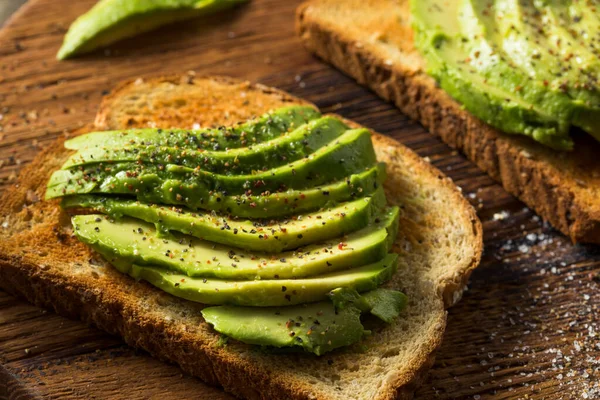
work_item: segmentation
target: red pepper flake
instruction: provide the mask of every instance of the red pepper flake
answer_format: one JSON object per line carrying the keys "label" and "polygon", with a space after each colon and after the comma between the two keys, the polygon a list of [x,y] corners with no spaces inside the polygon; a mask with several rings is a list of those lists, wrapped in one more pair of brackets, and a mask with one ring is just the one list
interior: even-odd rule
{"label": "red pepper flake", "polygon": [[250,205],[250,207],[254,208],[258,205],[254,202],[252,202],[248,205]]}
{"label": "red pepper flake", "polygon": [[338,249],[341,250],[343,250],[346,245],[347,247],[347,244],[342,242],[341,241],[338,245]]}
{"label": "red pepper flake", "polygon": [[303,193],[301,193],[300,196],[301,199],[305,199],[306,195]]}

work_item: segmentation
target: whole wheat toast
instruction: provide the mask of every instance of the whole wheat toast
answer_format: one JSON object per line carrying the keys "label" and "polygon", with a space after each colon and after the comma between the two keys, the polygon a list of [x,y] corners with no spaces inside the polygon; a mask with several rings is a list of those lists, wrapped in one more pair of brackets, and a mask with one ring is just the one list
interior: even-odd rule
{"label": "whole wheat toast", "polygon": [[[305,353],[276,354],[236,342],[220,345],[219,336],[201,318],[202,305],[176,298],[116,271],[73,236],[68,216],[55,201],[42,201],[46,183],[53,170],[59,168],[69,154],[63,147],[62,139],[39,155],[21,174],[17,182],[0,200],[0,222],[7,228],[0,231],[0,286],[13,294],[23,296],[33,303],[72,318],[77,318],[123,338],[128,344],[145,349],[157,358],[176,363],[185,371],[242,398],[257,399],[374,399],[409,398],[433,361],[434,352],[441,342],[446,322],[446,309],[460,299],[470,273],[478,264],[482,249],[482,228],[473,210],[450,180],[414,153],[395,141],[375,133],[373,137],[379,159],[388,163],[388,177],[385,188],[389,201],[401,207],[400,230],[394,250],[402,255],[399,271],[387,286],[403,290],[411,301],[396,323],[373,326],[373,334],[358,344],[320,357]],[[191,128],[195,123],[205,126],[237,123],[288,103],[306,103],[275,89],[217,77],[196,78],[192,75],[126,82],[104,99],[94,125],[80,131],[154,126]]]}
{"label": "whole wheat toast", "polygon": [[403,112],[451,146],[460,150],[480,168],[502,184],[507,191],[521,200],[574,241],[600,243],[600,159],[600,144],[589,136],[579,132],[574,134],[575,148],[573,152],[559,152],[546,147],[526,137],[500,132],[470,114],[446,93],[424,71],[425,62],[414,47],[408,0],[313,0],[302,4],[297,11],[297,31],[306,48],[394,104]]}

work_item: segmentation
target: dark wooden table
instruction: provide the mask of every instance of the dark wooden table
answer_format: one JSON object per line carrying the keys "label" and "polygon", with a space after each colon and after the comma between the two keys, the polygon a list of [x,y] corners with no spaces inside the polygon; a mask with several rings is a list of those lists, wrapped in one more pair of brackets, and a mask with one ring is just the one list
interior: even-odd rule
{"label": "dark wooden table", "polygon": [[[92,121],[101,96],[120,80],[163,73],[177,73],[192,70],[202,73],[229,75],[276,86],[316,103],[326,111],[334,111],[402,141],[454,179],[477,210],[485,229],[485,252],[482,264],[475,272],[463,300],[449,312],[448,326],[443,345],[427,381],[417,394],[417,398],[526,399],[600,399],[600,247],[573,245],[466,160],[388,104],[305,52],[294,35],[293,16],[297,1],[256,0],[226,15],[182,23],[111,46],[110,51],[102,51],[73,61],[58,63],[54,58],[66,29],[75,17],[88,9],[94,0],[31,0],[0,31],[0,191],[9,189],[19,170],[56,137]],[[93,328],[39,309],[0,291],[0,397],[21,398],[176,398],[231,399],[227,394],[182,374],[177,367],[162,363]]]}

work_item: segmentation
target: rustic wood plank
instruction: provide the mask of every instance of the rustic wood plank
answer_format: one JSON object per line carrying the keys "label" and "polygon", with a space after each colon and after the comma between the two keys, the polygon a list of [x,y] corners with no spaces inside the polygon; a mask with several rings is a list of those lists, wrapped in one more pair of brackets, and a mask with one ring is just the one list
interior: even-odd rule
{"label": "rustic wood plank", "polygon": [[[416,398],[549,399],[600,398],[600,318],[600,248],[573,244],[543,222],[468,161],[387,104],[305,52],[293,34],[293,16],[297,1],[256,0],[230,14],[183,23],[112,46],[109,53],[101,51],[74,61],[58,63],[53,59],[68,24],[95,1],[31,0],[7,25],[0,35],[0,191],[8,189],[21,167],[31,160],[39,150],[59,136],[92,120],[102,95],[121,79],[192,70],[202,73],[230,75],[276,86],[316,103],[326,111],[334,111],[402,141],[454,179],[477,210],[485,228],[485,256],[461,302],[449,311],[448,327],[442,347],[427,382],[419,390]],[[229,395],[182,374],[177,367],[160,362],[95,329],[36,308],[0,292],[0,397],[21,398],[180,398],[231,399]]]}

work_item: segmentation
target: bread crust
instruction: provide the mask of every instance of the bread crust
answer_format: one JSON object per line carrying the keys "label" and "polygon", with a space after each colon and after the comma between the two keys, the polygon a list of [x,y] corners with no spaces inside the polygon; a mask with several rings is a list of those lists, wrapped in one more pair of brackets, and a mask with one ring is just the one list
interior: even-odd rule
{"label": "bread crust", "polygon": [[[308,50],[368,87],[384,99],[393,103],[404,113],[454,148],[458,149],[480,168],[503,185],[508,192],[521,200],[556,228],[576,242],[600,243],[600,164],[596,156],[600,151],[600,144],[584,135],[577,135],[575,149],[573,153],[560,153],[519,135],[508,135],[497,130],[478,119],[466,111],[422,71],[423,61],[417,67],[390,61],[382,46],[367,40],[374,32],[362,31],[362,37],[355,32],[344,29],[322,16],[330,13],[329,5],[352,7],[356,15],[366,16],[376,7],[379,12],[395,17],[399,14],[408,19],[406,1],[377,0],[340,5],[340,0],[313,0],[302,4],[296,11],[296,30],[304,45]],[[399,52],[413,60],[420,57],[413,47],[411,34],[406,34]],[[386,36],[386,21],[381,21],[382,29],[378,34]]]}
{"label": "bread crust", "polygon": [[[158,359],[176,363],[186,372],[210,384],[221,386],[238,397],[250,399],[322,399],[333,398],[330,394],[308,383],[303,377],[271,371],[266,363],[253,357],[244,344],[231,344],[228,351],[216,345],[217,335],[202,320],[199,312],[201,305],[177,299],[142,282],[138,283],[109,267],[88,248],[69,234],[69,216],[59,208],[58,201],[42,201],[45,185],[52,171],[60,166],[69,154],[63,147],[64,139],[59,139],[22,171],[14,187],[2,196],[0,203],[0,218],[9,224],[9,232],[0,231],[0,287],[15,295],[23,297],[37,306],[51,309],[62,315],[84,321],[112,334],[121,336],[127,344],[144,349]],[[436,309],[431,311],[430,327],[422,344],[411,356],[411,362],[401,370],[389,372],[389,376],[377,392],[376,399],[409,398],[434,362],[435,351],[441,343],[446,322],[445,308],[455,303],[464,289],[471,271],[478,265],[482,249],[482,228],[473,209],[448,178],[413,152],[392,139],[374,133],[374,142],[379,158],[387,162],[390,174],[416,175],[445,194],[458,212],[459,226],[465,230],[472,256],[440,274],[432,276],[430,290]],[[146,82],[151,88],[163,83],[180,83],[190,79],[205,79],[231,86],[234,94],[241,88],[273,96],[273,104],[281,105],[292,102],[309,104],[276,89],[221,77],[214,78],[184,76],[160,77]],[[103,101],[96,123],[105,128],[117,128],[111,106],[137,85],[134,81],[121,85]],[[187,313],[184,324],[150,311],[149,307],[176,308],[180,303]],[[291,356],[304,363],[317,361],[309,355]],[[79,276],[78,265],[85,271],[85,276]],[[262,99],[260,107],[270,107]],[[80,131],[94,130],[92,125]],[[392,194],[401,193],[392,187]],[[351,357],[360,358],[360,354],[354,353]],[[406,172],[401,165],[411,167]]]}

